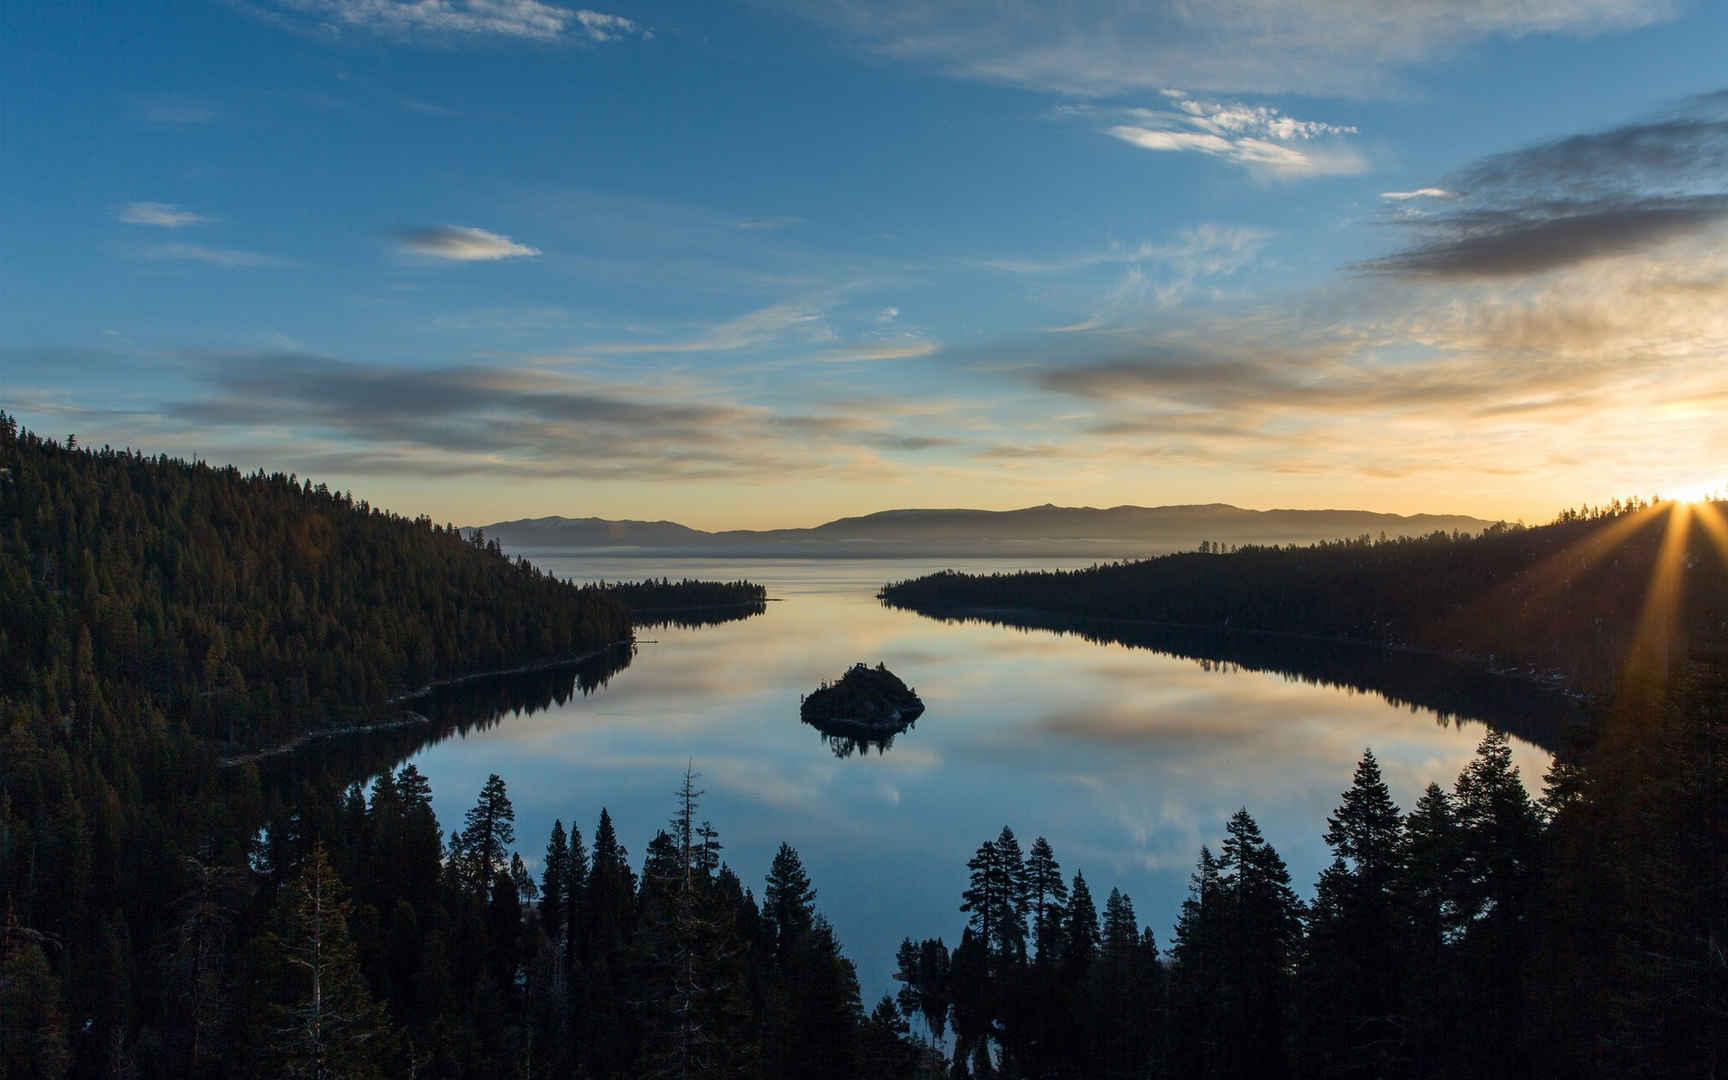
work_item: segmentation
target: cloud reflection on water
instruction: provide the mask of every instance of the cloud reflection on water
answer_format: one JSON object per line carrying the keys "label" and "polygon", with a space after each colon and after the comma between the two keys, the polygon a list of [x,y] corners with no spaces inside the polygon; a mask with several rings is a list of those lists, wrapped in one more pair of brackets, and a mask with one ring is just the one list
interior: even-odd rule
{"label": "cloud reflection on water", "polygon": [[[1306,893],[1329,858],[1320,834],[1365,745],[1374,747],[1397,801],[1407,809],[1430,779],[1450,788],[1484,730],[1362,693],[1069,636],[987,625],[942,623],[882,606],[872,597],[880,582],[939,568],[880,560],[689,562],[652,566],[655,574],[760,580],[785,601],[748,620],[700,629],[656,628],[633,662],[595,695],[505,721],[421,753],[445,827],[458,820],[489,771],[505,776],[518,809],[518,848],[537,854],[555,816],[590,832],[601,805],[608,807],[635,859],[670,814],[676,777],[692,761],[708,793],[701,812],[719,828],[726,858],[755,890],[779,841],[798,847],[871,999],[889,987],[893,949],[903,935],[958,938],[966,859],[1007,823],[1023,838],[1048,836],[1067,874],[1083,869],[1097,891],[1120,885],[1161,939],[1166,939],[1200,843],[1218,844],[1228,814],[1246,805],[1289,863],[1298,888]],[[922,696],[929,710],[885,752],[839,759],[799,718],[799,696],[859,660],[882,661]],[[650,567],[619,559],[542,559],[553,572],[616,579],[645,574]],[[1515,759],[1533,791],[1547,765],[1544,751],[1515,741]]]}

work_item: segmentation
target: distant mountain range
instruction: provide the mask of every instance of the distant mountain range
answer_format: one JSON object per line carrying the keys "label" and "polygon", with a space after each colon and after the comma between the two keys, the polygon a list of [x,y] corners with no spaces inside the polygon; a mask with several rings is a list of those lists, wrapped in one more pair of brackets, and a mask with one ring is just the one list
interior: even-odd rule
{"label": "distant mountain range", "polygon": [[707,532],[672,522],[549,517],[498,522],[481,527],[485,535],[512,549],[529,551],[592,550],[614,554],[772,556],[815,557],[1053,555],[1120,557],[1149,555],[1194,548],[1205,540],[1229,545],[1306,543],[1364,535],[1426,535],[1438,531],[1476,534],[1495,522],[1462,515],[1399,515],[1356,510],[1249,510],[1225,504],[1160,506],[1060,507],[1048,504],[1016,510],[899,509],[834,520],[811,528]]}

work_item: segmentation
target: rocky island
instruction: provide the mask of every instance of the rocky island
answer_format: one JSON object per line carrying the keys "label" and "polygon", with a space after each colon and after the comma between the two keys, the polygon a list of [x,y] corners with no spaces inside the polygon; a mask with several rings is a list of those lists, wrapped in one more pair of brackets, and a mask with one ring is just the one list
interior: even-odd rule
{"label": "rocky island", "polygon": [[924,710],[924,705],[916,694],[882,664],[872,668],[860,661],[834,683],[826,683],[801,700],[801,719],[827,734],[878,739],[904,731]]}

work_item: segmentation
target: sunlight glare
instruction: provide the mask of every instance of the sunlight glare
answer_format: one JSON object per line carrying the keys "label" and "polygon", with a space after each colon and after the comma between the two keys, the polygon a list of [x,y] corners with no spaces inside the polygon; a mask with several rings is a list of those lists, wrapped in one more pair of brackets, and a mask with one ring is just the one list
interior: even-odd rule
{"label": "sunlight glare", "polygon": [[1627,663],[1625,686],[1631,690],[1659,687],[1666,682],[1677,632],[1682,601],[1681,586],[1693,504],[1686,502],[1668,503],[1668,519]]}
{"label": "sunlight glare", "polygon": [[1713,485],[1706,483],[1697,483],[1673,489],[1666,497],[1683,504],[1698,504],[1707,502],[1714,498],[1720,498],[1721,485]]}

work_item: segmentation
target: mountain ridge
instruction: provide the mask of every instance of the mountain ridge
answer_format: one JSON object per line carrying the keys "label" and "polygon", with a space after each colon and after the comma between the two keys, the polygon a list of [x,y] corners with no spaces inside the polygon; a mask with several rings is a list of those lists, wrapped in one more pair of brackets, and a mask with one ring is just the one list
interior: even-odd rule
{"label": "mountain ridge", "polygon": [[1304,543],[1382,533],[1392,536],[1427,535],[1437,531],[1477,533],[1498,523],[1493,520],[1454,514],[1396,514],[1364,510],[1247,509],[1224,503],[1153,506],[1065,507],[1049,503],[1008,510],[957,508],[895,508],[830,520],[807,528],[700,530],[673,521],[550,516],[500,521],[478,527],[488,537],[517,549],[609,549],[618,554],[650,551],[657,553],[819,556],[837,554],[1145,554],[1187,549],[1203,541],[1231,545]]}

